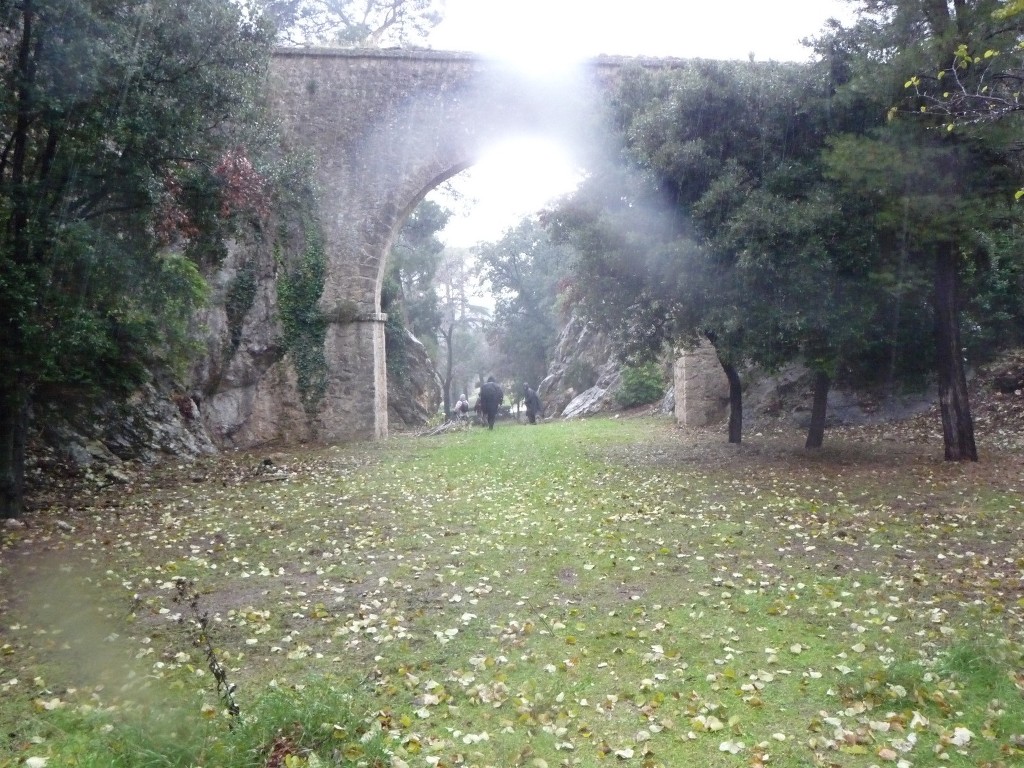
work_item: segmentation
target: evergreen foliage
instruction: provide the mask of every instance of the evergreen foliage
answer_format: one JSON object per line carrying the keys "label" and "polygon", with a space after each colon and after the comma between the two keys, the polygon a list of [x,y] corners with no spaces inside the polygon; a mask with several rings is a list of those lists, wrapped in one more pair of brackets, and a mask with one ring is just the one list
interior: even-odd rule
{"label": "evergreen foliage", "polygon": [[6,48],[0,62],[0,349],[0,516],[14,516],[20,510],[26,421],[31,403],[101,391],[124,390],[139,381],[150,367],[179,361],[187,318],[205,293],[197,265],[218,258],[230,221],[242,205],[259,205],[258,174],[245,159],[240,124],[257,128],[263,123],[253,112],[272,40],[268,27],[247,21],[230,0],[158,0],[125,6],[92,0],[38,0],[0,3],[0,36]]}
{"label": "evergreen foliage", "polygon": [[614,396],[617,403],[626,408],[647,404],[657,401],[664,395],[665,383],[660,367],[653,361],[636,366],[626,366],[622,372],[622,381]]}
{"label": "evergreen foliage", "polygon": [[490,337],[496,340],[502,359],[495,367],[497,373],[512,380],[529,382],[536,386],[544,378],[556,342],[563,313],[560,294],[571,266],[572,252],[567,246],[554,244],[535,218],[525,218],[517,227],[507,231],[498,242],[478,246],[477,258],[481,276],[490,286],[495,299],[494,317],[488,332]]}
{"label": "evergreen foliage", "polygon": [[323,289],[326,261],[320,238],[314,234],[309,236],[304,253],[291,264],[283,265],[283,272],[278,281],[278,297],[285,347],[291,356],[297,378],[300,397],[307,414],[313,415],[326,391],[328,370],[324,349],[327,321],[318,305]]}
{"label": "evergreen foliage", "polygon": [[385,338],[388,375],[401,376],[406,370],[407,331],[424,344],[432,358],[437,359],[437,344],[438,332],[442,319],[434,278],[439,266],[444,245],[436,236],[451,216],[451,212],[431,201],[424,201],[411,213],[400,231],[390,254],[381,292],[381,311],[386,313]]}
{"label": "evergreen foliage", "polygon": [[[978,87],[992,97],[991,105],[1013,90],[1013,64],[981,64],[1018,40],[1021,18],[996,13],[1000,5],[992,0],[924,4],[900,0],[876,0],[868,5],[856,28],[824,38],[833,67],[839,61],[847,76],[841,92],[857,93],[875,105],[877,116],[887,107],[890,122],[866,127],[853,139],[859,148],[838,161],[829,157],[830,170],[847,191],[874,201],[873,227],[883,245],[898,256],[901,274],[919,273],[929,284],[927,300],[933,317],[933,349],[946,459],[977,460],[965,372],[965,342],[983,335],[962,333],[965,308],[972,307],[975,326],[986,327],[998,319],[977,314],[989,301],[969,294],[969,289],[987,290],[984,281],[964,280],[969,272],[984,264],[995,238],[1019,238],[1020,210],[1011,205],[1014,191],[1019,185],[1018,132],[981,121],[966,93]],[[920,85],[934,73],[944,82],[939,98]],[[984,348],[966,348],[966,360],[979,361]],[[942,104],[964,111],[952,120]],[[993,88],[981,84],[986,74],[992,74]],[[955,130],[960,123],[972,125],[968,130]]]}
{"label": "evergreen foliage", "polygon": [[[940,380],[947,459],[976,459],[963,370],[963,344],[975,361],[1018,338],[1022,305],[1011,296],[1020,285],[1020,213],[1011,203],[1021,167],[1012,154],[1018,134],[1010,130],[944,129],[934,101],[915,84],[913,73],[945,59],[966,39],[969,48],[1010,33],[993,20],[994,3],[922,4],[906,0],[868,2],[857,26],[847,30],[833,24],[816,43],[822,62],[809,66],[702,61],[660,71],[637,68],[623,74],[607,120],[623,154],[595,170],[579,191],[545,220],[555,239],[579,250],[568,296],[588,319],[608,331],[627,360],[649,359],[666,345],[691,346],[701,334],[712,338],[739,403],[738,366],[751,362],[769,370],[800,360],[815,373],[816,403],[807,445],[820,445],[827,391],[834,381],[895,391],[929,371]],[[914,103],[918,122],[884,120],[893,103]],[[979,68],[977,57],[959,66]],[[960,313],[970,321],[961,335]]]}

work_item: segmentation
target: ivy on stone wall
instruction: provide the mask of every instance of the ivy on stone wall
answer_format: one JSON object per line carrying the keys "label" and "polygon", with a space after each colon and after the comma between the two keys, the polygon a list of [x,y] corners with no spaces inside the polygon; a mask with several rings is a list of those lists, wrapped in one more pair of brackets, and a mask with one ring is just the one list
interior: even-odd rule
{"label": "ivy on stone wall", "polygon": [[327,321],[317,305],[323,290],[326,262],[323,246],[319,237],[307,235],[306,249],[294,262],[285,265],[277,284],[279,310],[284,334],[284,346],[291,355],[297,376],[300,397],[307,413],[313,415],[326,392],[328,368],[324,352],[324,345]]}
{"label": "ivy on stone wall", "polygon": [[246,261],[237,271],[228,288],[225,300],[225,309],[229,333],[230,345],[229,354],[237,350],[241,342],[244,320],[252,306],[258,288],[255,264]]}

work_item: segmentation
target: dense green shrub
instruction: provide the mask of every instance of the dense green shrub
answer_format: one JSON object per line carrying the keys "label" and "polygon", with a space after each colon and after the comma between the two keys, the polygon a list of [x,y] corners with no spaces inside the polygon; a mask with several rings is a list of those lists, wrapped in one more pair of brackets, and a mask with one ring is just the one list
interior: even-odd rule
{"label": "dense green shrub", "polygon": [[638,366],[627,366],[622,373],[622,381],[614,396],[617,403],[624,407],[629,407],[646,404],[656,401],[663,395],[665,384],[661,369],[656,363],[648,363]]}

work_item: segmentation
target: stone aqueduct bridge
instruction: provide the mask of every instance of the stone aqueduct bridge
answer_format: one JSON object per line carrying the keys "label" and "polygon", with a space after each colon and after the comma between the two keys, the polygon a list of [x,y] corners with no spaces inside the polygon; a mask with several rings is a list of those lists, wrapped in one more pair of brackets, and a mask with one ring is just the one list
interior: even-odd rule
{"label": "stone aqueduct bridge", "polygon": [[283,122],[286,146],[313,153],[321,195],[320,214],[328,265],[320,306],[329,322],[324,352],[328,363],[328,389],[319,411],[318,437],[327,441],[382,438],[387,434],[387,387],[384,348],[384,317],[380,311],[381,286],[388,252],[403,221],[432,188],[473,164],[481,151],[503,137],[526,132],[548,135],[574,147],[583,142],[587,124],[597,112],[593,98],[628,59],[597,59],[584,66],[574,79],[543,82],[476,55],[436,51],[281,49],[272,56],[269,85],[272,102]]}

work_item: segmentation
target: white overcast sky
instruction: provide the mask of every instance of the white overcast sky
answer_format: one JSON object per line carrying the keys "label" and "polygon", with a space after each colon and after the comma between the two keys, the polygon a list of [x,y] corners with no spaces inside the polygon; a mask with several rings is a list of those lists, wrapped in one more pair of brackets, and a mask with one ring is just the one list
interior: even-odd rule
{"label": "white overcast sky", "polygon": [[[442,50],[471,51],[516,61],[536,72],[601,54],[693,58],[739,59],[807,61],[811,54],[799,41],[817,34],[830,16],[851,21],[850,2],[839,0],[446,0],[445,18],[428,39],[429,46]],[[442,236],[451,246],[466,246],[497,239],[507,229],[554,198],[573,189],[578,177],[561,147],[540,139],[523,137],[492,148],[475,167],[451,180],[464,199]],[[433,194],[443,205],[453,205]]]}

